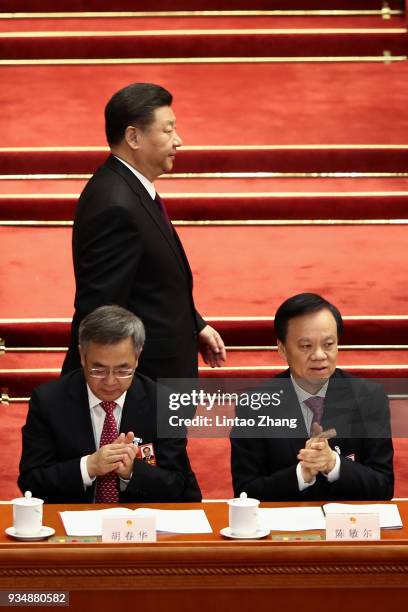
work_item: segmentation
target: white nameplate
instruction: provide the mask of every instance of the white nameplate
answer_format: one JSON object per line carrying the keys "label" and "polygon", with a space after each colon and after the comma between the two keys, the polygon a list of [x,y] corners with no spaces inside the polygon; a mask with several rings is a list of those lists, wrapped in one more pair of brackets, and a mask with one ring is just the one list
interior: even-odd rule
{"label": "white nameplate", "polygon": [[339,514],[331,513],[326,516],[326,540],[347,541],[362,541],[377,540],[381,539],[381,533],[378,513],[341,513]]}
{"label": "white nameplate", "polygon": [[102,541],[113,543],[142,543],[157,542],[156,517],[152,516],[140,516],[130,513],[129,515],[115,516],[104,516],[102,519]]}

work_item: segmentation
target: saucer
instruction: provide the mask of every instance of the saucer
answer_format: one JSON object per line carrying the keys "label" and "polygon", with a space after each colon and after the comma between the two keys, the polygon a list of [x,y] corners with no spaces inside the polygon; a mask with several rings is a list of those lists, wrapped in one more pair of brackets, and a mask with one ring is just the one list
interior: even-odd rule
{"label": "saucer", "polygon": [[242,536],[236,535],[232,533],[230,527],[226,527],[220,530],[220,534],[226,537],[234,539],[257,539],[265,537],[270,534],[270,530],[263,530],[259,529],[254,533],[251,535]]}
{"label": "saucer", "polygon": [[46,526],[42,526],[40,531],[37,534],[27,535],[20,534],[16,532],[14,527],[12,526],[5,529],[5,533],[10,536],[18,540],[25,541],[39,541],[49,537],[55,533],[55,529]]}

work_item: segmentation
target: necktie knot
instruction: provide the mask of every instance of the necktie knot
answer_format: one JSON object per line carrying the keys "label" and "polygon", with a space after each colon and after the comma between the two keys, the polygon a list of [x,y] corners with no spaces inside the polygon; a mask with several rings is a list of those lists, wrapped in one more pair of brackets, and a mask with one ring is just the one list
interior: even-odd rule
{"label": "necktie knot", "polygon": [[323,410],[324,398],[320,396],[312,396],[303,402],[309,407],[313,414],[313,419],[312,423],[318,423],[320,426],[323,414]]}
{"label": "necktie knot", "polygon": [[107,414],[112,415],[114,410],[116,406],[116,402],[112,401],[104,401],[100,403],[103,409]]}

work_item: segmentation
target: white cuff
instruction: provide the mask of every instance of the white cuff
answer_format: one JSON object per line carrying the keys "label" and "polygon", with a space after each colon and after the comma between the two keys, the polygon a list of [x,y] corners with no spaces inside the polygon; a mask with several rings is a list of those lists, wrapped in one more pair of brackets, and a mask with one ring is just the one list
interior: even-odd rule
{"label": "white cuff", "polygon": [[125,491],[132,477],[133,473],[132,472],[129,479],[125,479],[121,477],[119,477],[119,484],[120,490],[121,492]]}
{"label": "white cuff", "polygon": [[335,464],[332,470],[326,474],[327,473],[323,473],[323,474],[327,479],[330,483],[334,482],[338,480],[340,476],[340,467],[341,465],[339,453],[335,452]]}
{"label": "white cuff", "polygon": [[299,491],[302,491],[315,484],[316,480],[315,476],[311,482],[306,482],[303,477],[301,468],[301,464],[300,461],[297,465],[296,469],[296,473],[298,482]]}
{"label": "white cuff", "polygon": [[91,486],[95,480],[96,476],[92,478],[89,475],[87,468],[87,459],[89,456],[88,454],[87,456],[83,456],[80,461],[80,468],[83,482],[84,486],[85,489]]}

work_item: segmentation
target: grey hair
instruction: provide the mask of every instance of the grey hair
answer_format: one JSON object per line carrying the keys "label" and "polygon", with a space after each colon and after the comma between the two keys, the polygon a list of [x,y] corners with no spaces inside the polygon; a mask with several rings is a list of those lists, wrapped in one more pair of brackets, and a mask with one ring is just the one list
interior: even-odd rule
{"label": "grey hair", "polygon": [[137,356],[139,355],[143,347],[145,340],[145,331],[143,323],[136,315],[122,307],[115,305],[106,305],[97,308],[85,317],[82,321],[79,327],[79,346],[85,354],[91,341],[99,344],[112,345],[117,343],[131,336]]}

